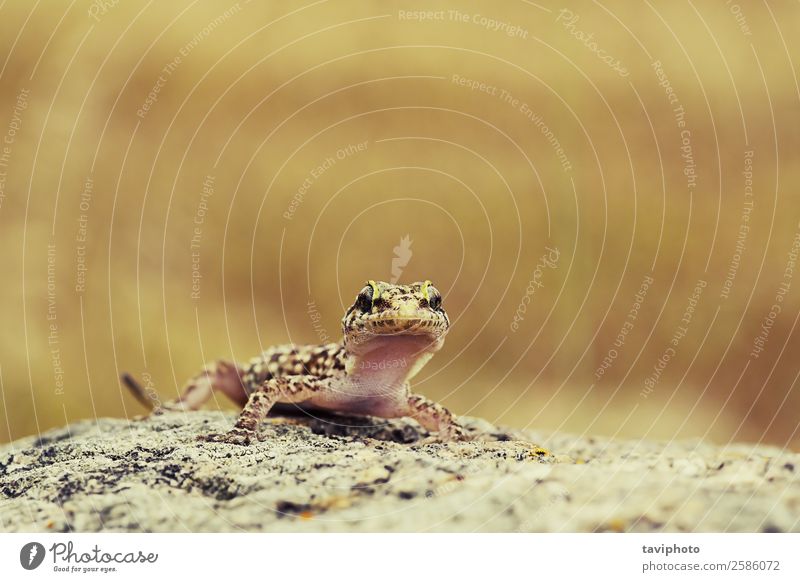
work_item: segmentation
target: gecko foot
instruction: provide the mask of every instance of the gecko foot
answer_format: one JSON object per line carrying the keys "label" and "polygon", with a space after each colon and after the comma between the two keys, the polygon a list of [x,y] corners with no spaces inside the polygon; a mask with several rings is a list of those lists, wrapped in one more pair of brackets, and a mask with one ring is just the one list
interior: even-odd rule
{"label": "gecko foot", "polygon": [[163,415],[169,412],[186,412],[190,410],[183,405],[180,401],[172,401],[161,404],[161,403],[156,404],[148,413],[133,417],[133,420],[138,421],[145,421],[151,418],[155,418]]}
{"label": "gecko foot", "polygon": [[474,437],[470,434],[462,427],[454,424],[454,425],[439,431],[438,433],[419,440],[416,444],[426,445],[429,444],[438,444],[452,442],[466,442],[474,440]]}
{"label": "gecko foot", "polygon": [[163,415],[166,411],[162,408],[158,408],[150,411],[146,413],[133,416],[130,418],[134,422],[144,422],[155,417]]}
{"label": "gecko foot", "polygon": [[241,429],[233,429],[225,433],[213,433],[206,435],[201,435],[197,437],[197,440],[205,442],[212,442],[223,443],[246,446],[258,440],[257,434],[255,432]]}
{"label": "gecko foot", "polygon": [[440,434],[440,439],[443,441],[464,442],[473,440],[473,437],[461,426],[457,424],[452,424]]}

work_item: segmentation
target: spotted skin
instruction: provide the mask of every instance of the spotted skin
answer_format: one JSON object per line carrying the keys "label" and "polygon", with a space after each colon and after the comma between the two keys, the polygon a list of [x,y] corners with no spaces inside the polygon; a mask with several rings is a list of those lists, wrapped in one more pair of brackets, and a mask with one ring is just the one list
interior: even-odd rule
{"label": "spotted skin", "polygon": [[346,355],[341,344],[337,343],[330,343],[322,345],[302,346],[291,344],[275,346],[268,349],[259,356],[254,358],[245,366],[242,376],[243,383],[248,391],[253,391],[271,378],[292,375],[305,375],[325,377],[344,372],[346,359]]}
{"label": "spotted skin", "polygon": [[466,434],[464,430],[459,424],[451,412],[441,405],[421,395],[415,394],[411,394],[408,399],[408,404],[410,411],[410,415],[426,428],[430,430],[440,430],[440,437],[444,440],[466,440]]}
{"label": "spotted skin", "polygon": [[[387,418],[410,416],[431,431],[438,431],[439,441],[466,440],[466,433],[451,412],[439,404],[409,391],[409,382],[442,346],[450,323],[442,304],[441,294],[429,281],[400,285],[369,280],[342,319],[343,342],[318,345],[279,345],[268,349],[244,365],[222,360],[211,364],[186,384],[179,398],[153,410],[196,410],[209,400],[215,391],[221,392],[244,407],[234,426],[228,433],[205,435],[200,440],[246,445],[258,440],[258,426],[276,403],[285,403],[342,413],[363,414]],[[123,381],[142,399],[143,390],[127,375]]]}

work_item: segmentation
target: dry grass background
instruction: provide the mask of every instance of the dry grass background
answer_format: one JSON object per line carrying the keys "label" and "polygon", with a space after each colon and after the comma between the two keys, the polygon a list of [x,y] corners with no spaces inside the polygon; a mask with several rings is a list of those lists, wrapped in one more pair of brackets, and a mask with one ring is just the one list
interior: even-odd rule
{"label": "dry grass background", "polygon": [[[666,2],[622,3],[436,2],[442,20],[413,22],[399,12],[424,7],[395,2],[89,2],[4,1],[0,6],[0,135],[14,129],[0,192],[0,244],[3,266],[0,294],[0,441],[92,416],[132,416],[142,411],[116,384],[120,369],[148,375],[161,394],[170,397],[185,378],[216,357],[247,358],[273,342],[316,342],[321,332],[336,339],[342,312],[366,278],[391,279],[395,249],[405,236],[413,240],[401,280],[433,279],[444,292],[454,326],[444,350],[419,377],[416,388],[457,410],[512,425],[645,438],[706,437],[722,442],[743,439],[798,446],[800,275],[795,272],[760,357],[749,355],[781,285],[800,219],[798,41],[793,27],[800,17],[798,3]],[[700,278],[707,282],[687,331],[651,393],[643,397],[644,384],[679,326],[693,289]],[[685,113],[697,184],[689,191],[675,115],[652,64],[659,60]],[[742,224],[747,150],[752,150],[753,207],[740,263],[728,298],[721,296]],[[624,324],[642,280],[651,275],[654,281],[613,364],[598,381],[595,374]],[[310,172],[344,147],[366,143],[316,176],[289,220],[284,214]],[[214,178],[193,264],[192,237],[208,175]],[[571,169],[566,171],[547,138],[521,105],[538,114],[562,147]],[[581,30],[629,73],[620,76],[575,35]],[[539,281],[517,330],[510,326],[533,278]],[[511,36],[483,25],[482,15],[520,28]],[[456,84],[454,75],[498,88],[495,95]],[[546,247],[559,249],[558,263],[535,273]],[[137,116],[161,75],[163,85],[149,111]],[[200,272],[199,298],[192,298],[192,267]],[[78,291],[80,256],[85,252],[85,289]],[[562,7],[580,17],[571,25]],[[80,206],[89,179],[92,193]]]}

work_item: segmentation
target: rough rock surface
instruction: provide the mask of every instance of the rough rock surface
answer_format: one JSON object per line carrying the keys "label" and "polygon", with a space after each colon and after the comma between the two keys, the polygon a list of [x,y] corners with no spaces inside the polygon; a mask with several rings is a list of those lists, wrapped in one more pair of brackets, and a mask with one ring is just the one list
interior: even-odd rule
{"label": "rough rock surface", "polygon": [[0,531],[655,531],[800,531],[800,455],[775,448],[746,445],[720,447],[698,442],[619,441],[503,430],[476,419],[463,419],[480,441],[444,444],[422,442],[427,434],[411,420],[370,422],[366,419],[273,418],[263,426],[263,441],[247,447],[196,441],[197,434],[223,431],[231,425],[234,416],[218,412],[172,413],[142,421],[115,419],[82,422],[0,447]]}

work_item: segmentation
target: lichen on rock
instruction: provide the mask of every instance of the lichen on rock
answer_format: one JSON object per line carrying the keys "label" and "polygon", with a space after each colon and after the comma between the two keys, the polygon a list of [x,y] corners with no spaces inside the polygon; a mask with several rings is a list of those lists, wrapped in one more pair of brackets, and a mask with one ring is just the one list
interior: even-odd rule
{"label": "lichen on rock", "polygon": [[234,422],[231,414],[216,412],[167,413],[141,421],[110,419],[83,422],[0,446],[0,528],[4,531],[669,531],[800,531],[800,455],[770,447],[742,445],[719,447],[700,442],[621,441],[502,429],[478,419],[463,419],[476,440],[462,443],[429,443],[428,435],[415,421],[332,417],[273,417],[262,426],[262,440],[249,446],[198,442],[197,435],[223,431]]}

